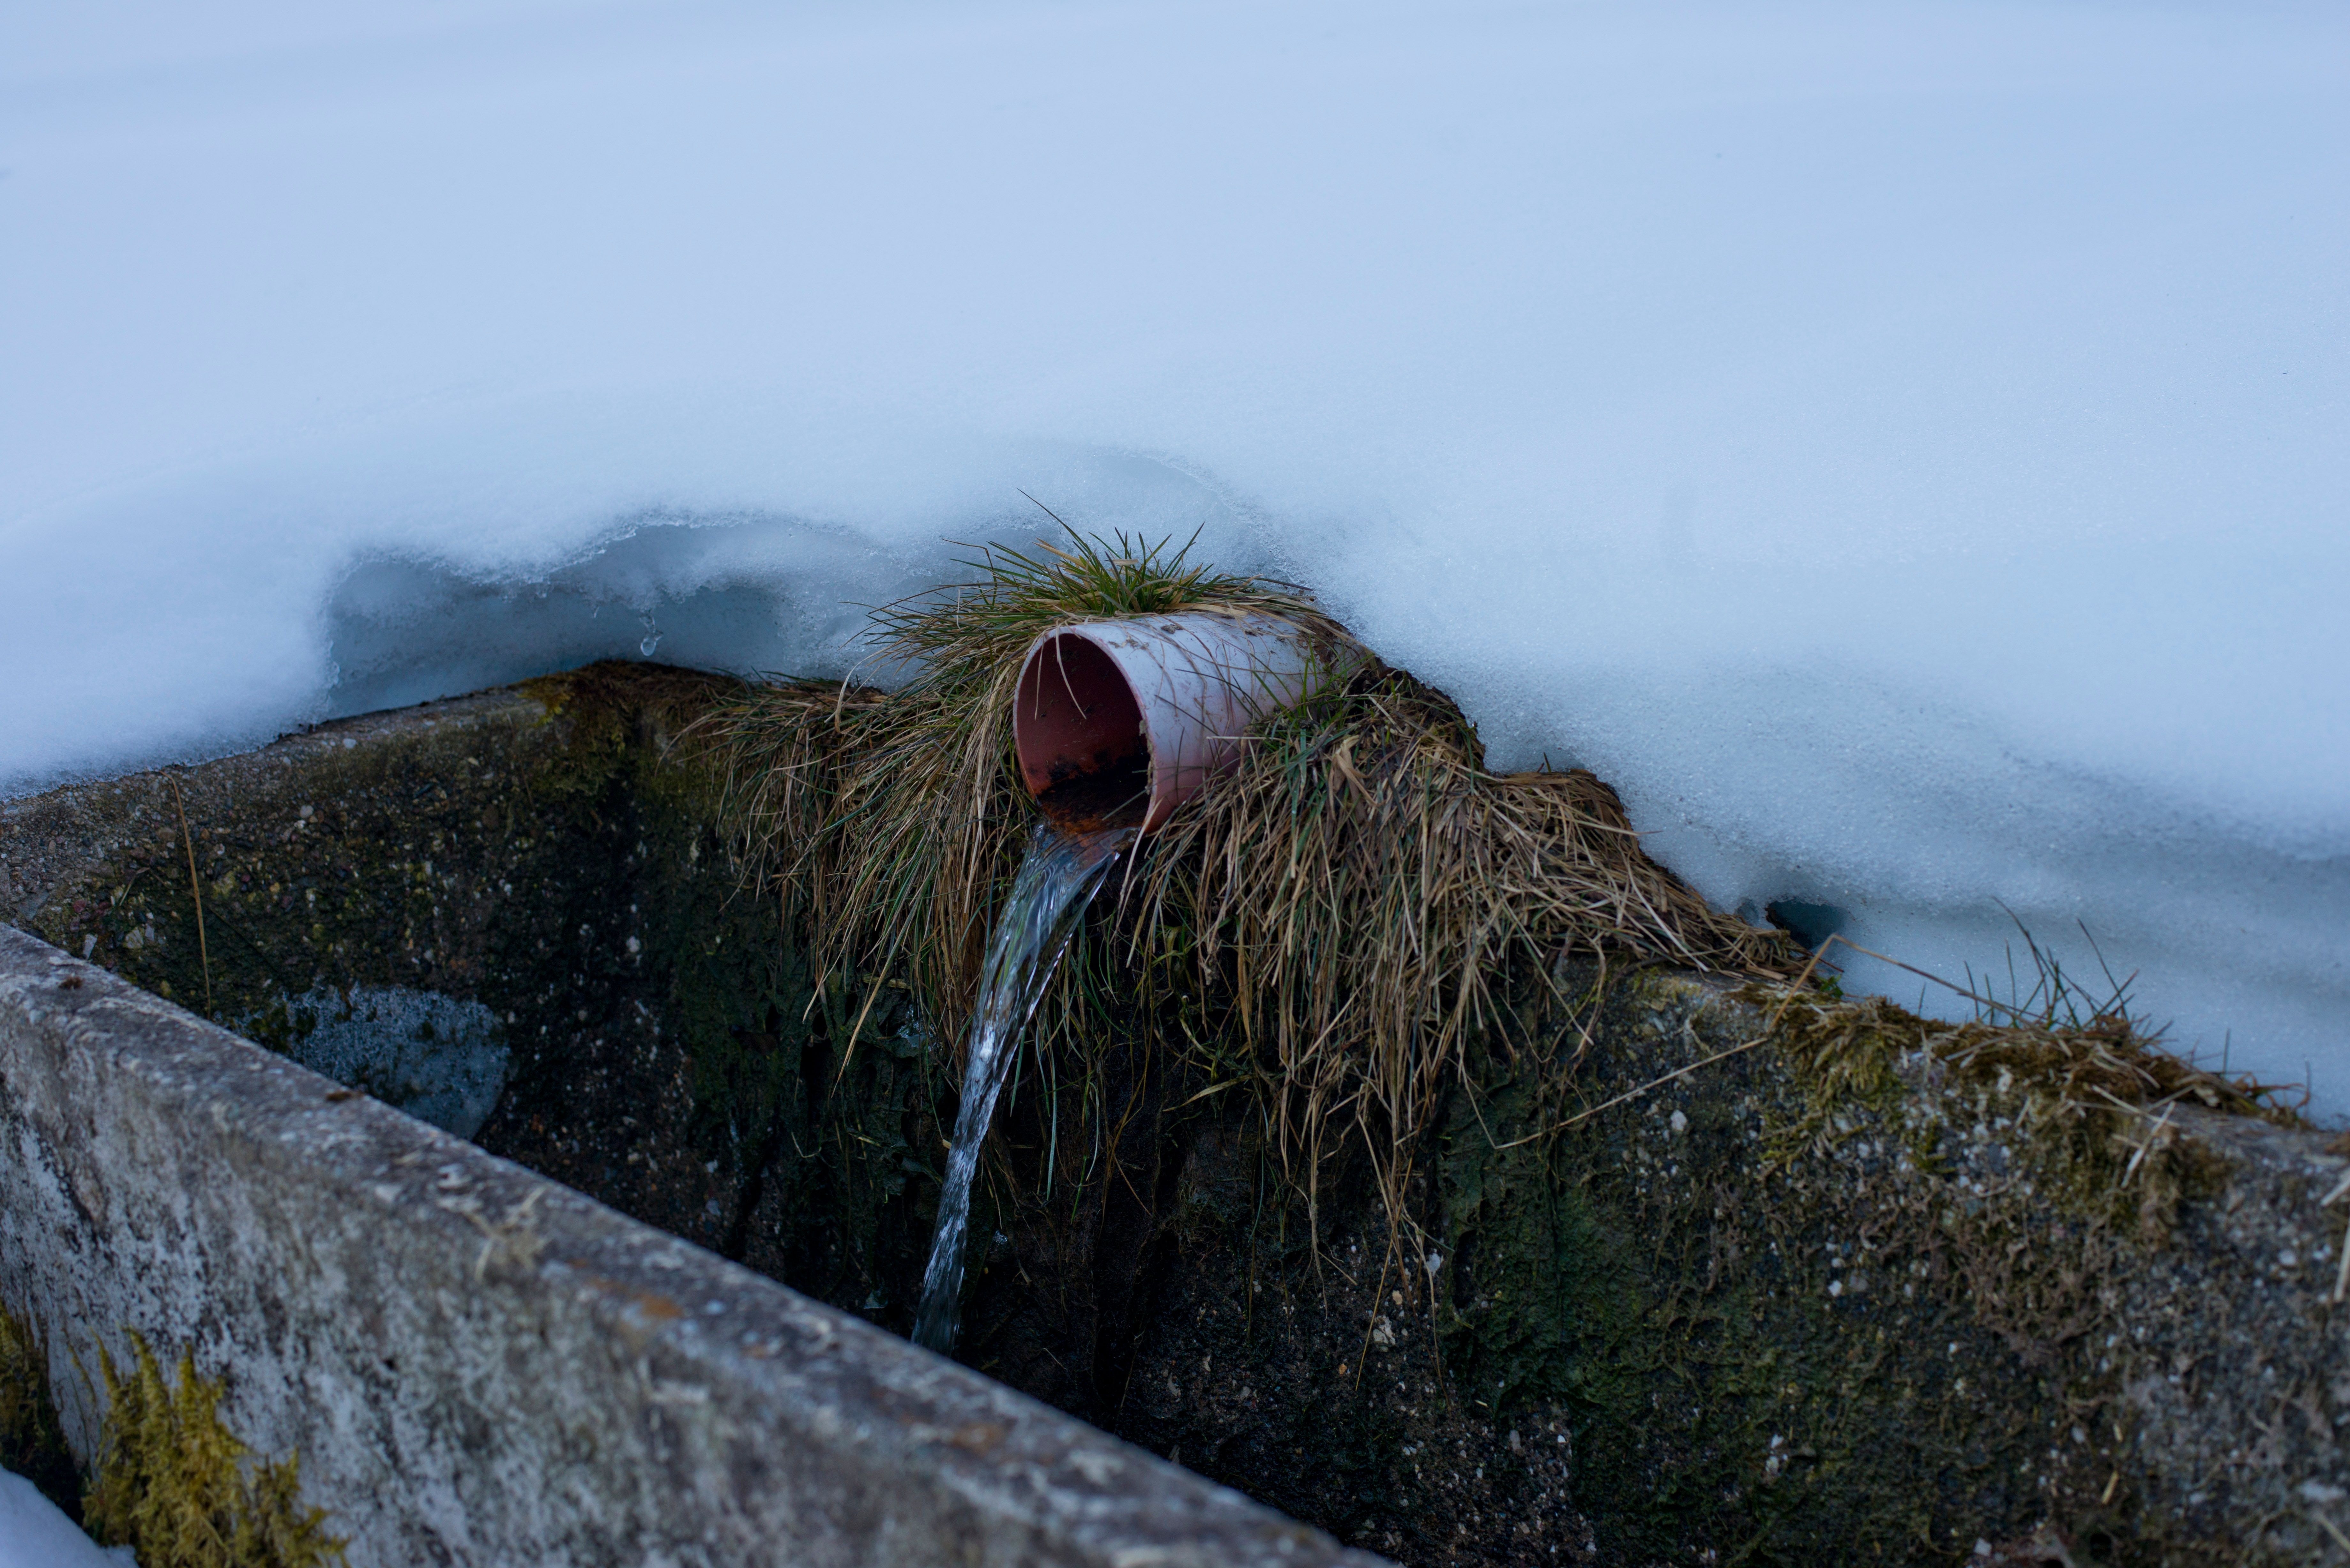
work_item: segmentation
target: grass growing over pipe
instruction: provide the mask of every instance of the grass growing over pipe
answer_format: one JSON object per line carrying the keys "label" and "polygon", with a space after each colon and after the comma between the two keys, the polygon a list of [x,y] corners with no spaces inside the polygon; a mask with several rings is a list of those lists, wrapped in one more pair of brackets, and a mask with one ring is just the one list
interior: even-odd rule
{"label": "grass growing over pipe", "polygon": [[1471,1033],[1492,1018],[1494,981],[1525,959],[1545,974],[1571,952],[1764,977],[1791,969],[1783,939],[1718,912],[1645,854],[1613,791],[1584,770],[1496,775],[1486,771],[1475,732],[1450,700],[1403,673],[1374,663],[1259,727],[1241,767],[1211,787],[1153,843],[1123,914],[1136,950],[1154,951],[1161,930],[1191,933],[1193,974],[1159,972],[1158,984],[1223,986],[1243,1037],[1255,1046],[1293,1168],[1311,1190],[1330,1129],[1360,1126],[1392,1212],[1400,1213],[1405,1170],[1399,1158],[1428,1127]]}
{"label": "grass growing over pipe", "polygon": [[1336,657],[1352,639],[1286,585],[1210,572],[1174,552],[1119,537],[1112,544],[1073,537],[1071,550],[987,547],[972,565],[979,576],[874,612],[875,661],[911,669],[911,678],[894,694],[845,684],[791,682],[762,687],[700,727],[695,738],[715,744],[726,781],[722,819],[734,827],[754,873],[781,890],[790,919],[810,932],[825,975],[903,973],[917,988],[942,1032],[959,1039],[973,999],[989,921],[1035,814],[1017,776],[1009,715],[1023,656],[1041,631],[1073,621],[1201,609],[1277,615],[1311,630]]}
{"label": "grass growing over pipe", "polygon": [[[1100,986],[1057,984],[1039,1016],[1039,1038],[1201,1021],[1169,1044],[1211,1054],[1263,1096],[1294,1175],[1310,1194],[1335,1130],[1361,1128],[1392,1217],[1403,1220],[1404,1152],[1430,1125],[1444,1077],[1492,1004],[1491,980],[1522,957],[1548,965],[1571,951],[1782,980],[1794,969],[1783,939],[1718,912],[1644,853],[1614,794],[1586,772],[1492,774],[1473,729],[1449,698],[1382,664],[1294,586],[1210,571],[1177,548],[1070,535],[1066,548],[985,549],[973,577],[877,611],[878,656],[914,671],[897,692],[798,682],[757,689],[697,732],[723,764],[726,812],[755,875],[773,888],[829,973],[908,977],[945,1039],[962,1042],[991,916],[1035,813],[1018,780],[1009,715],[1024,655],[1040,632],[1073,621],[1198,610],[1281,617],[1303,631],[1315,667],[1306,701],[1254,726],[1240,758],[1145,846],[1109,903],[1107,961],[1124,978],[1127,1005],[1105,1002]],[[1201,1044],[1238,1037],[1241,1056]]]}

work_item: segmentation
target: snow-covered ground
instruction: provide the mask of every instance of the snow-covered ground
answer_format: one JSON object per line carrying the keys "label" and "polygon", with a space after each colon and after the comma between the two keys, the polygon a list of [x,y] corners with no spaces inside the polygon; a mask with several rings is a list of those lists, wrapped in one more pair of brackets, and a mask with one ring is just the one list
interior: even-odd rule
{"label": "snow-covered ground", "polygon": [[137,1568],[135,1554],[130,1547],[100,1549],[73,1521],[41,1494],[28,1479],[0,1469],[0,1568]]}
{"label": "snow-covered ground", "polygon": [[[2349,11],[2312,4],[569,4],[492,0],[389,7],[89,0],[0,11],[0,790],[249,744],[296,722],[454,691],[613,651],[822,673],[851,662],[852,607],[938,578],[960,540],[1031,531],[1027,491],[1084,526],[1201,535],[1204,554],[1306,581],[1384,652],[1457,694],[1505,764],[1584,762],[1618,784],[1659,854],[1729,907],[1790,898],[1843,909],[1850,937],[1946,971],[2000,963],[2009,908],[2074,959],[2083,919],[2182,1044],[2315,1086],[2322,1109],[2350,1111],[2350,462]],[[1915,999],[1916,981],[1856,965],[1854,979]]]}

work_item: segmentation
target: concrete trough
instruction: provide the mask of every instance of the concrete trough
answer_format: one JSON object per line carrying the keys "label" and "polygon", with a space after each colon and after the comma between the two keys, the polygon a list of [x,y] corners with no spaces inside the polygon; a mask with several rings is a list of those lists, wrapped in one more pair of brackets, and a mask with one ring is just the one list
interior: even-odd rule
{"label": "concrete trough", "polygon": [[230,1428],[263,1453],[300,1452],[305,1497],[329,1508],[354,1564],[1085,1564],[1103,1568],[1375,1563],[1310,1530],[1042,1405],[323,1078],[20,931],[0,927],[0,1292],[48,1336],[52,1386],[72,1448],[87,1461],[100,1417],[87,1377],[102,1342],[126,1360],[128,1328],[228,1379]]}
{"label": "concrete trough", "polygon": [[[2075,1137],[2031,1083],[1949,1071],[1905,1044],[1896,1080],[1823,1111],[1821,1079],[1751,992],[1664,969],[1514,976],[1417,1168],[1424,1283],[1381,1273],[1382,1220],[1361,1179],[1326,1183],[1316,1251],[1243,1098],[1107,1060],[1123,1120],[1095,1162],[1069,1158],[1093,1113],[1079,1082],[1016,1093],[1000,1131],[1005,1178],[983,1200],[958,1366],[903,1342],[936,1200],[931,1160],[954,1100],[910,995],[878,977],[818,978],[727,867],[713,801],[670,742],[726,689],[689,672],[631,665],[327,725],[245,755],[1,804],[0,958],[0,1303],[49,1336],[49,1383],[81,1463],[95,1452],[97,1347],[123,1359],[130,1330],[226,1383],[225,1423],[264,1456],[300,1451],[305,1501],[328,1508],[354,1563],[1367,1563],[1332,1537],[1416,1564],[1887,1561],[2134,1564],[2350,1562],[2350,1307],[2341,1285],[2350,1155],[2328,1132],[2178,1103]],[[477,1131],[464,1141],[378,1099]],[[463,1094],[424,1082],[454,1061]]]}

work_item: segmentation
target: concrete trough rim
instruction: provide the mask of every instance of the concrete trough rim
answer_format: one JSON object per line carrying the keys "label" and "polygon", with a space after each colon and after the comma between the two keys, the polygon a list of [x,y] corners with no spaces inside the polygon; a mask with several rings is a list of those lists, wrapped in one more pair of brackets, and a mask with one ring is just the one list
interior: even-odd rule
{"label": "concrete trough rim", "polygon": [[[89,1270],[136,1270],[136,1255],[106,1256],[104,1231],[125,1227],[122,1186],[138,1173],[109,1166],[98,1118],[130,1107],[182,1127],[192,1153],[220,1152],[253,1199],[268,1181],[286,1180],[375,1226],[405,1230],[442,1264],[418,1290],[473,1293],[513,1327],[502,1350],[511,1377],[558,1383],[549,1329],[600,1335],[631,1387],[611,1389],[610,1419],[671,1421],[725,1462],[665,1526],[655,1499],[639,1498],[629,1519],[588,1525],[627,1560],[743,1561],[726,1540],[777,1546],[754,1484],[779,1461],[814,1449],[868,1478],[887,1507],[845,1510],[786,1560],[828,1563],[1066,1563],[1131,1568],[1195,1564],[1375,1564],[1373,1558],[961,1366],[302,1068],[12,927],[0,927],[0,1121],[18,1146],[19,1170],[0,1172],[0,1187],[21,1185],[25,1157],[47,1170],[47,1195],[9,1191],[0,1235],[16,1259],[0,1279],[8,1303],[42,1320],[69,1433],[86,1459],[96,1412],[57,1373],[68,1349],[94,1366],[98,1328],[119,1359],[130,1326],[164,1345],[193,1342],[200,1363],[234,1337],[216,1312],[188,1314],[186,1281],[113,1282],[111,1300],[145,1303],[109,1325],[77,1320],[99,1310]],[[278,1333],[299,1387],[232,1386],[232,1402],[257,1449],[301,1449],[307,1498],[330,1509],[358,1563],[409,1561],[369,1549],[372,1504],[337,1481],[355,1468],[323,1395],[380,1376],[327,1338],[304,1351],[300,1324]],[[455,1517],[432,1529],[449,1562],[556,1561],[567,1529],[541,1541],[488,1539]],[[42,1224],[93,1241],[66,1280],[27,1265],[29,1231]],[[305,1237],[324,1281],[335,1272],[337,1249],[364,1244],[363,1226],[342,1237]],[[969,1527],[950,1551],[931,1551],[910,1529],[954,1518]],[[183,1259],[199,1275],[234,1266],[230,1259]],[[188,1191],[175,1200],[200,1208],[224,1196]]]}

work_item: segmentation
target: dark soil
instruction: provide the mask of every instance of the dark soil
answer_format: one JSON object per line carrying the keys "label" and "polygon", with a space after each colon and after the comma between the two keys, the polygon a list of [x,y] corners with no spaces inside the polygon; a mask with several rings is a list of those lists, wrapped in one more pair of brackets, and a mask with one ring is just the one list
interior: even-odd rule
{"label": "dark soil", "polygon": [[1083,832],[1115,826],[1140,826],[1148,810],[1150,784],[1149,758],[1147,752],[1136,752],[1110,760],[1098,769],[1060,776],[1038,797],[1038,805],[1049,817],[1066,830]]}

